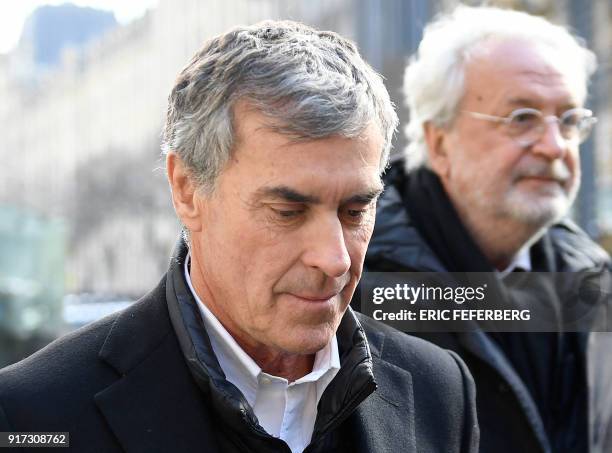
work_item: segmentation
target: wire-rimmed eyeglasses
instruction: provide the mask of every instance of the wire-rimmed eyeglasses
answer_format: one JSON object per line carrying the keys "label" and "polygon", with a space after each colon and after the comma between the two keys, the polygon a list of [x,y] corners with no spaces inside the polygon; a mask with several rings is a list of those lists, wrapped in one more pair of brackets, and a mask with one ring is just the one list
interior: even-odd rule
{"label": "wire-rimmed eyeglasses", "polygon": [[588,137],[597,119],[591,110],[580,108],[569,109],[558,117],[554,115],[544,116],[541,111],[531,108],[520,108],[512,112],[506,117],[502,117],[464,110],[461,111],[470,115],[475,118],[506,124],[508,134],[521,146],[528,147],[541,139],[546,129],[546,123],[557,122],[560,135],[567,141],[579,144],[584,142]]}

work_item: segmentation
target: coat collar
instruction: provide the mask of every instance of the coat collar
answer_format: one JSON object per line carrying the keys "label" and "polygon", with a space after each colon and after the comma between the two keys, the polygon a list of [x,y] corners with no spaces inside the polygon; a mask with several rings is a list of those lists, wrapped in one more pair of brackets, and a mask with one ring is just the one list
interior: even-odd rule
{"label": "coat collar", "polygon": [[165,302],[165,281],[161,281],[157,288],[119,316],[110,331],[99,354],[99,358],[114,368],[120,376],[116,382],[94,396],[94,400],[122,448],[125,452],[178,451],[189,453],[202,452],[202,442],[207,442],[207,451],[215,452],[212,441],[215,437],[209,413],[192,380],[180,352],[176,337],[172,331]]}
{"label": "coat collar", "polygon": [[[382,357],[386,335],[383,331],[367,331],[367,338],[372,357],[372,365],[377,384],[376,392],[370,395],[364,402],[359,405],[350,421],[351,432],[359,452],[399,451],[409,453],[416,452],[415,414],[412,375],[407,371],[389,362]],[[400,427],[400,421],[406,425]]]}
{"label": "coat collar", "polygon": [[[249,404],[237,388],[227,380],[214,354],[196,302],[184,279],[183,266],[187,251],[184,241],[178,242],[168,274],[166,294],[172,325],[179,339],[182,351],[192,375],[200,388],[207,396],[216,414],[224,420],[227,425],[234,427],[235,434],[259,451],[278,450],[278,440],[270,437],[259,424]],[[340,353],[341,368],[324,392],[319,403],[312,439],[315,443],[351,415],[355,409],[376,387],[372,370],[372,358],[365,334],[354,313],[348,311],[343,318],[337,333],[338,344]]]}

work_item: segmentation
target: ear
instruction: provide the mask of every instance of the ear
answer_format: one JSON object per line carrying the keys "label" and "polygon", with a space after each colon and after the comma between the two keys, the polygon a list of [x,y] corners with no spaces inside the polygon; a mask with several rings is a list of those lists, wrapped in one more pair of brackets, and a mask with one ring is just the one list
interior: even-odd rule
{"label": "ear", "polygon": [[200,197],[196,189],[196,186],[189,174],[188,170],[178,155],[173,152],[168,152],[166,159],[166,163],[167,175],[172,194],[172,199],[174,208],[183,225],[191,232],[202,230],[201,215]]}
{"label": "ear", "polygon": [[434,172],[443,180],[447,179],[450,174],[450,162],[449,162],[447,149],[448,143],[448,131],[443,128],[439,127],[429,121],[424,124],[424,136],[427,146],[430,165]]}

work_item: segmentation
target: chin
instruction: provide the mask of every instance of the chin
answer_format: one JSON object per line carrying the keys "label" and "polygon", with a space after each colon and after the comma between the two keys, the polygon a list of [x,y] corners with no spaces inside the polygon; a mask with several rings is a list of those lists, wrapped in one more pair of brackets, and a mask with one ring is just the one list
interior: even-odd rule
{"label": "chin", "polygon": [[282,347],[285,351],[294,354],[307,355],[314,354],[325,347],[329,343],[336,331],[329,326],[321,326],[317,328],[310,326],[296,327],[285,331],[292,336],[282,343]]}
{"label": "chin", "polygon": [[540,228],[544,228],[554,223],[563,217],[569,210],[572,200],[564,192],[560,192],[553,195],[536,195],[519,193],[515,192],[508,197],[505,204],[505,211],[513,218],[523,223],[527,224]]}

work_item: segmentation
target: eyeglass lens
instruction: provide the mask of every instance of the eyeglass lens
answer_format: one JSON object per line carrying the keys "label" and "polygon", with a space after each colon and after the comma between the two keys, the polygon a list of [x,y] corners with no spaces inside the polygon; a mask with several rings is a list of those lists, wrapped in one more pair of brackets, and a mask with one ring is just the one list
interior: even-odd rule
{"label": "eyeglass lens", "polygon": [[544,117],[539,111],[530,109],[516,111],[511,114],[508,121],[509,131],[512,136],[516,138],[525,146],[532,144],[539,140],[546,130],[546,124],[552,118],[554,122],[558,123],[559,133],[565,140],[575,142],[582,143],[588,136],[592,128],[594,121],[587,110],[577,109],[572,109],[563,113],[560,118],[552,117]]}

